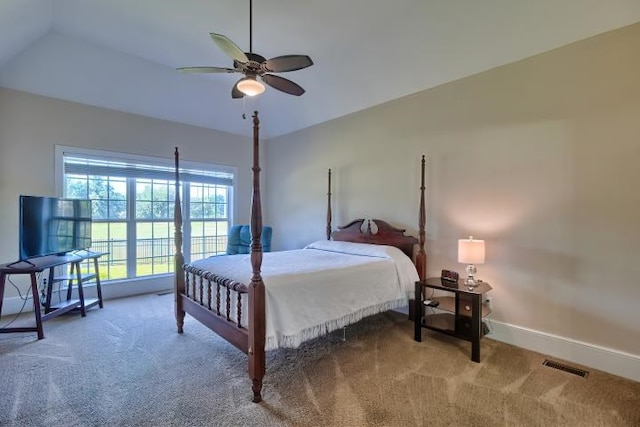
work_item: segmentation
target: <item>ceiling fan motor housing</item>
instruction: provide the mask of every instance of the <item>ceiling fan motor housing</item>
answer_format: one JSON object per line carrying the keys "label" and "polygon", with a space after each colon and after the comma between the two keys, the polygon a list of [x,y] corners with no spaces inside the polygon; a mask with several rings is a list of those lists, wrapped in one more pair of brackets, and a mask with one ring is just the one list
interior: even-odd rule
{"label": "ceiling fan motor housing", "polygon": [[234,67],[240,70],[245,73],[258,74],[264,73],[266,71],[263,67],[263,63],[267,60],[263,56],[253,53],[249,52],[245,52],[246,55],[250,62],[242,63],[234,60]]}

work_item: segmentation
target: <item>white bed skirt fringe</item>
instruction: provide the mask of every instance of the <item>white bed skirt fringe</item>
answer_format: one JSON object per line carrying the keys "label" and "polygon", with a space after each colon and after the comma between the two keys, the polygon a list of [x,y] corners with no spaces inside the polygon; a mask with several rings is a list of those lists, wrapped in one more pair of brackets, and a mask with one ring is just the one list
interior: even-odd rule
{"label": "white bed skirt fringe", "polygon": [[280,348],[297,348],[304,342],[327,334],[333,331],[355,323],[367,317],[386,311],[402,307],[408,304],[407,297],[387,302],[378,305],[366,307],[337,319],[331,320],[319,325],[305,329],[295,335],[266,336],[265,350],[268,351]]}

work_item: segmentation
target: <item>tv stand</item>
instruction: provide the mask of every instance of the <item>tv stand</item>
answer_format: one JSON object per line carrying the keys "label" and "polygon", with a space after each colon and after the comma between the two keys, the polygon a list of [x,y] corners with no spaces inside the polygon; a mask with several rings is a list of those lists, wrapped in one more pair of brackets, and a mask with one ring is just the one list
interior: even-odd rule
{"label": "tv stand", "polygon": [[[86,309],[98,305],[103,309],[103,305],[99,272],[98,259],[104,254],[99,252],[82,251],[82,254],[78,251],[70,254],[75,259],[69,263],[70,267],[69,273],[59,276],[54,276],[54,269],[49,269],[49,276],[47,284],[45,303],[43,303],[45,316],[43,316],[43,321],[75,309],[79,309],[82,317],[86,317]],[[54,283],[66,282],[67,282],[66,296],[66,300],[52,305],[52,298]],[[96,279],[97,294],[97,298],[93,299],[85,299],[84,296],[83,286],[87,281]],[[83,273],[81,270],[81,263],[87,260],[93,260],[93,272]],[[78,299],[72,299],[72,294],[74,282],[76,283],[78,295]]]}
{"label": "tv stand", "polygon": [[[15,274],[29,275],[31,292],[33,301],[36,325],[31,327],[12,327],[0,328],[0,333],[23,332],[37,332],[38,339],[44,338],[42,322],[75,309],[79,309],[83,318],[87,315],[85,310],[96,305],[103,309],[102,293],[99,274],[98,261],[104,253],[87,251],[87,254],[77,254],[55,255],[29,259],[28,262],[22,261],[0,265],[0,316],[1,314],[6,280],[7,276]],[[49,270],[44,309],[44,314],[41,313],[40,300],[38,292],[37,274],[45,270]],[[54,305],[51,301],[53,292],[53,284],[62,281],[67,281],[66,300]],[[84,300],[83,282],[96,279],[97,299]],[[81,263],[87,260],[93,260],[93,272],[82,274],[81,269]],[[55,267],[70,265],[69,275],[54,276]],[[74,282],[77,288],[78,299],[71,299]]]}

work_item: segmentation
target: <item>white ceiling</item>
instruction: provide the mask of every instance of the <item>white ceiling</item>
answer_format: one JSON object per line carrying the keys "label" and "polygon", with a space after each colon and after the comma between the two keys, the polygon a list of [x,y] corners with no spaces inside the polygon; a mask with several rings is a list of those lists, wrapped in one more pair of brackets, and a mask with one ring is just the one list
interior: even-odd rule
{"label": "white ceiling", "polygon": [[249,47],[249,0],[0,0],[0,86],[132,113],[247,135],[251,133],[251,126],[241,115],[259,109],[262,119],[262,136],[269,139],[514,61],[600,33],[640,21],[640,1],[636,0],[310,0],[253,0],[253,50],[267,58],[288,54],[308,54],[316,64],[309,68],[281,75],[298,83],[308,91],[299,98],[270,89],[256,98],[232,100],[229,92],[240,74],[178,74],[175,67],[206,65],[231,67],[231,60],[208,38],[209,31],[224,34],[246,51]]}

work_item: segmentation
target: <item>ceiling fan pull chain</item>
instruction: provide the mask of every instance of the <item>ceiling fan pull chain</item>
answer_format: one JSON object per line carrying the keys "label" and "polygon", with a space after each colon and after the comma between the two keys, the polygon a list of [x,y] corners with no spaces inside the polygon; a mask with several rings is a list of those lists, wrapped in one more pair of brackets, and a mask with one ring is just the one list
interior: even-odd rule
{"label": "ceiling fan pull chain", "polygon": [[243,105],[242,112],[243,110],[242,116],[243,120],[246,120],[246,113],[247,109],[246,102],[246,97],[242,97],[242,101]]}
{"label": "ceiling fan pull chain", "polygon": [[245,121],[247,117],[251,117],[253,113],[257,108],[257,101],[256,97],[242,97],[242,117]]}

